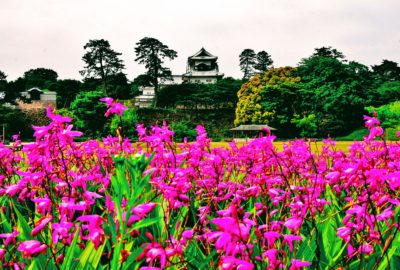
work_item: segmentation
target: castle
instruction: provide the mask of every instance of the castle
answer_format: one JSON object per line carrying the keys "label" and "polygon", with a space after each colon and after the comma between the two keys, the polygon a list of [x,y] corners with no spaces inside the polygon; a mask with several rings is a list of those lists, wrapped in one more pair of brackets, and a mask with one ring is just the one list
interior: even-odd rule
{"label": "castle", "polygon": [[[216,82],[224,76],[224,74],[219,72],[218,64],[217,61],[218,57],[213,55],[203,48],[201,48],[198,52],[193,55],[188,57],[187,64],[186,73],[179,75],[172,75],[172,79],[161,83],[161,87],[164,85],[178,84],[185,83],[199,83],[210,84]],[[147,107],[151,106],[153,101],[154,95],[154,87],[142,87],[140,91],[143,93],[135,98],[135,105],[139,107]]]}

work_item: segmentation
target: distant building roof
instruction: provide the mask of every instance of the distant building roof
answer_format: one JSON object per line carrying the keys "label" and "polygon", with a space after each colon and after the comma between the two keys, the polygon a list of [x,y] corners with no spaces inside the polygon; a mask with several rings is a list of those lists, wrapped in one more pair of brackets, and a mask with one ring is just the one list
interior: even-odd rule
{"label": "distant building roof", "polygon": [[240,126],[230,129],[232,131],[261,131],[265,129],[273,130],[277,130],[274,128],[270,127],[267,125],[240,125]]}
{"label": "distant building roof", "polygon": [[188,56],[188,60],[199,59],[215,59],[219,58],[213,55],[203,48],[201,48],[198,52],[193,55],[189,57]]}

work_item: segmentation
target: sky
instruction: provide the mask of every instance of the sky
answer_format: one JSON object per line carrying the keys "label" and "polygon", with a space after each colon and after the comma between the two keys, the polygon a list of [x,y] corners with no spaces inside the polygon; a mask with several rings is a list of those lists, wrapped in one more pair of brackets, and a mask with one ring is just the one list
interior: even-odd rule
{"label": "sky", "polygon": [[105,39],[109,41],[112,49],[121,53],[126,67],[124,71],[131,81],[146,70],[134,61],[135,57],[134,50],[135,45],[143,36],[156,38],[179,53],[178,57],[172,61],[166,61],[165,65],[171,68],[173,74],[185,73],[187,57],[194,54],[202,47],[218,57],[219,70],[226,75],[241,79],[242,75],[239,66],[239,55],[246,47],[257,51],[266,50],[272,57],[275,67],[290,65],[294,66],[303,58],[312,54],[316,47],[331,46],[344,53],[348,59],[360,62],[368,66],[381,63],[384,58],[400,63],[400,0],[219,0],[65,0],[0,0],[0,70],[6,73],[8,80],[16,79],[29,69],[41,67],[54,69],[58,74],[60,79],[83,79],[79,73],[84,67],[82,60],[84,52],[83,46],[91,39]]}

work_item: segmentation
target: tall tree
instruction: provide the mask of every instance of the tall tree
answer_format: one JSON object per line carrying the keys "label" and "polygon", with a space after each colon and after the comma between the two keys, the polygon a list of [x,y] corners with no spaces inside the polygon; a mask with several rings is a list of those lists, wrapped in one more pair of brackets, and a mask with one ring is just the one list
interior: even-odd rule
{"label": "tall tree", "polygon": [[102,83],[103,94],[107,96],[107,85],[108,79],[110,75],[114,75],[121,72],[124,67],[123,61],[118,57],[122,54],[112,50],[108,41],[103,39],[99,40],[90,40],[84,47],[85,50],[87,50],[82,59],[86,65],[82,71],[80,71],[81,75],[87,77],[96,77],[101,79]]}
{"label": "tall tree", "polygon": [[375,75],[376,79],[380,81],[381,83],[391,81],[400,81],[400,68],[396,62],[384,59],[380,65],[374,65],[372,66],[373,74]]}
{"label": "tall tree", "polygon": [[43,68],[38,68],[34,69],[31,69],[25,72],[23,76],[23,77],[25,81],[25,89],[28,89],[34,87],[44,88],[48,88],[50,84],[56,82],[58,77],[58,76],[57,72],[51,69]]}
{"label": "tall tree", "polygon": [[256,63],[256,55],[253,49],[244,49],[239,56],[239,65],[241,70],[244,74],[243,76],[243,80],[247,80],[248,79],[253,75],[254,71],[254,67]]}
{"label": "tall tree", "polygon": [[70,79],[66,79],[64,80],[58,80],[57,83],[53,83],[49,88],[49,90],[54,91],[57,93],[57,108],[69,108],[71,103],[72,103],[79,92],[80,92],[81,82],[76,80]]}
{"label": "tall tree", "polygon": [[6,90],[7,82],[6,78],[7,78],[6,74],[2,71],[0,69],[0,103],[5,99],[6,95]]}
{"label": "tall tree", "polygon": [[147,70],[146,74],[150,77],[152,83],[155,88],[155,97],[154,104],[158,103],[157,102],[159,87],[159,79],[167,79],[171,77],[171,71],[167,68],[163,66],[165,57],[171,60],[177,57],[177,52],[169,48],[161,42],[155,38],[145,37],[140,40],[136,45],[135,50],[136,57],[135,61],[140,64],[144,64]]}
{"label": "tall tree", "polygon": [[325,47],[315,48],[315,51],[313,55],[312,56],[326,57],[333,58],[343,61],[345,60],[345,55],[341,52],[336,49],[329,46],[330,47]]}
{"label": "tall tree", "polygon": [[272,67],[273,61],[270,55],[265,51],[261,51],[257,53],[256,58],[256,63],[254,67],[257,70],[262,73],[266,72],[271,65]]}

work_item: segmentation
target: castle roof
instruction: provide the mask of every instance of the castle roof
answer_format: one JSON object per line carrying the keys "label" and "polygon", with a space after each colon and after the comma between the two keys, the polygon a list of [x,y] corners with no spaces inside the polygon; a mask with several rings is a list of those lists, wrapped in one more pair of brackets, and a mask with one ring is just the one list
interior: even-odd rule
{"label": "castle roof", "polygon": [[188,56],[188,60],[195,60],[195,59],[199,60],[210,59],[215,59],[215,61],[218,57],[215,56],[210,53],[209,53],[203,46],[198,52],[193,55],[189,57]]}

